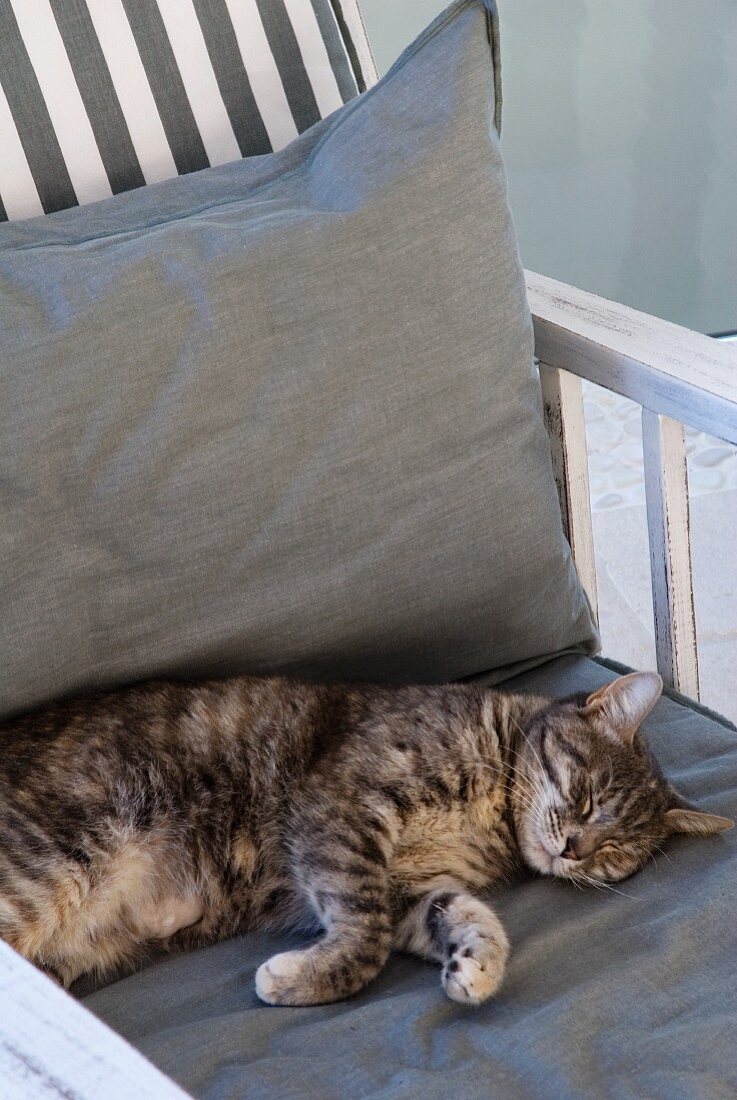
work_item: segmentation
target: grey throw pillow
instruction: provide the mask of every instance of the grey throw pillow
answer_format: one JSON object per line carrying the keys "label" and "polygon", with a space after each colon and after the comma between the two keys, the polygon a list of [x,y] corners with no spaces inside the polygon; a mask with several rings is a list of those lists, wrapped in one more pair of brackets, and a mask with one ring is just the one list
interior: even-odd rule
{"label": "grey throw pillow", "polygon": [[322,677],[443,679],[534,663],[565,650],[593,651],[596,634],[563,537],[533,356],[532,333],[495,123],[499,110],[496,21],[492,3],[464,0],[439,17],[378,85],[277,153],[167,181],[99,203],[0,228],[0,715],[64,693],[161,675],[197,676],[268,670]]}

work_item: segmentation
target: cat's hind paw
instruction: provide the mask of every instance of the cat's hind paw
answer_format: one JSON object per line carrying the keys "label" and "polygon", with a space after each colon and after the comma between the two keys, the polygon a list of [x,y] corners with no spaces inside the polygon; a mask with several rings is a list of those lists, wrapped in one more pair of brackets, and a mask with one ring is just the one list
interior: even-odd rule
{"label": "cat's hind paw", "polygon": [[274,955],[257,969],[255,977],[255,987],[258,997],[264,1002],[270,1005],[295,1005],[311,1003],[309,998],[305,999],[305,992],[299,988],[304,984],[303,974],[304,968],[304,951],[295,950]]}

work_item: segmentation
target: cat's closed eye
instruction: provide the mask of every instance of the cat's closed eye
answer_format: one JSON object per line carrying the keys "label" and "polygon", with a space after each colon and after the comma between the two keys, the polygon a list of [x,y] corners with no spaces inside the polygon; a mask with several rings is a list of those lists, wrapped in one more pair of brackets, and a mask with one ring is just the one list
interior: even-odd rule
{"label": "cat's closed eye", "polygon": [[588,784],[584,795],[579,807],[579,813],[582,821],[587,821],[592,815],[594,810],[593,791],[590,783]]}

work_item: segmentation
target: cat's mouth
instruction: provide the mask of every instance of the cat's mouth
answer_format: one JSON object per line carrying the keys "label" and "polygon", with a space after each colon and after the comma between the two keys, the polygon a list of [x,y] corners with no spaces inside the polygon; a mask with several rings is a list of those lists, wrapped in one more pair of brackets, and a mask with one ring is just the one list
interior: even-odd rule
{"label": "cat's mouth", "polygon": [[563,858],[560,852],[553,849],[552,842],[547,838],[535,835],[528,844],[527,858],[534,868],[542,873],[559,877],[570,877],[582,863],[580,859]]}

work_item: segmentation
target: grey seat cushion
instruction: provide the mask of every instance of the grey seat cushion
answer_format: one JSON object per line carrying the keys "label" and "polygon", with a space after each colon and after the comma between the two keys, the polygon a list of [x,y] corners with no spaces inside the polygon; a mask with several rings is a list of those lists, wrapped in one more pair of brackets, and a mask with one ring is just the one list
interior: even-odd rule
{"label": "grey seat cushion", "polygon": [[[88,1006],[197,1097],[264,1100],[313,1097],[323,1100],[365,1097],[519,1100],[524,1097],[597,1097],[719,1100],[734,1096],[737,1085],[737,921],[737,832],[707,841],[679,840],[641,874],[612,890],[580,891],[558,881],[530,879],[492,894],[510,935],[513,952],[507,979],[498,999],[477,1010],[464,1009],[443,997],[437,968],[410,957],[395,957],[377,981],[352,1001],[320,1008],[277,1009],[261,1006],[252,988],[255,969],[269,954],[284,947],[286,937],[257,935],[158,963],[85,998]],[[737,816],[737,731],[690,707],[664,698],[644,727],[669,777],[700,806]],[[558,694],[593,689],[615,675],[596,662],[567,656],[531,672],[504,686]]]}

